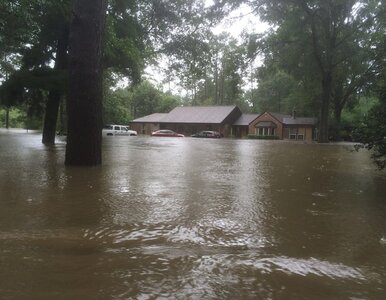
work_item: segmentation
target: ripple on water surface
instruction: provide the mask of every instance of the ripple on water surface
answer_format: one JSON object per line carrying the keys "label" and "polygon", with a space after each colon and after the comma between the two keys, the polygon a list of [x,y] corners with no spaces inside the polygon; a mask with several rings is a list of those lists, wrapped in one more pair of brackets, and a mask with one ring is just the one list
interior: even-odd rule
{"label": "ripple on water surface", "polygon": [[1,164],[0,217],[0,294],[6,298],[54,298],[58,296],[68,299],[311,299],[385,299],[385,234],[385,178],[369,169],[369,158],[362,153],[349,152],[336,145],[325,146],[226,139],[213,140],[130,138],[104,139],[103,166],[91,169],[65,168],[62,164],[64,153],[63,145],[47,149],[40,144],[40,136],[2,136],[0,146]]}

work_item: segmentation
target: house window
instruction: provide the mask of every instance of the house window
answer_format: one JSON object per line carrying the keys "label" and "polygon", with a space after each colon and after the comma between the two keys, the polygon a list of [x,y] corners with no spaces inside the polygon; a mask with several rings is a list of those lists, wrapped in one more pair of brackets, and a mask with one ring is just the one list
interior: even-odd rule
{"label": "house window", "polygon": [[297,134],[297,128],[290,128],[289,131],[289,139],[296,140]]}
{"label": "house window", "polygon": [[289,128],[289,139],[294,140],[304,140],[304,133],[302,132],[297,128]]}
{"label": "house window", "polygon": [[259,136],[274,136],[276,132],[276,125],[272,122],[261,122],[257,124],[255,128],[255,134]]}
{"label": "house window", "polygon": [[270,128],[264,127],[261,127],[257,128],[257,135],[262,136],[266,136],[270,135]]}

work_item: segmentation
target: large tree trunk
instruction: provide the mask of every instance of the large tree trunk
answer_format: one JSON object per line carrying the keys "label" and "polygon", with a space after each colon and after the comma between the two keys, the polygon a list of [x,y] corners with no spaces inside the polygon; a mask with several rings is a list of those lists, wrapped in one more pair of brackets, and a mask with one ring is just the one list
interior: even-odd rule
{"label": "large tree trunk", "polygon": [[215,62],[215,76],[214,74],[215,94],[214,101],[217,106],[219,103],[219,90],[218,70],[218,56],[216,51]]}
{"label": "large tree trunk", "polygon": [[107,0],[74,0],[73,11],[73,17],[70,29],[69,52],[69,92],[67,104],[68,122],[68,131],[65,161],[65,165],[90,166],[101,164],[102,120],[102,102],[103,96],[102,73],[102,40],[104,29],[107,4]]}
{"label": "large tree trunk", "polygon": [[60,101],[59,110],[59,130],[58,130],[60,134],[66,134],[67,132],[67,127],[66,116],[65,117],[66,112],[65,111],[63,97],[62,97]]}
{"label": "large tree trunk", "polygon": [[[54,88],[49,91],[48,99],[46,106],[42,139],[42,143],[48,145],[55,143],[56,127],[57,120],[61,97],[61,93],[59,89]],[[68,26],[63,27],[62,35],[58,38],[57,49],[56,54],[55,65],[54,69],[58,71],[64,70],[67,66],[68,35]]]}
{"label": "large tree trunk", "polygon": [[329,142],[329,113],[330,103],[332,88],[332,77],[331,73],[327,72],[328,73],[323,74],[322,85],[322,89],[321,110],[319,126],[319,132],[318,141],[321,143],[325,143]]}
{"label": "large tree trunk", "polygon": [[336,103],[334,108],[334,112],[335,130],[335,135],[334,139],[337,141],[341,141],[342,137],[341,136],[341,119],[342,111],[344,106],[343,102],[342,104],[338,104]]}
{"label": "large tree trunk", "polygon": [[53,89],[49,91],[49,93],[45,111],[44,124],[42,138],[42,143],[46,145],[52,145],[55,143],[56,129],[56,124],[58,115],[58,111],[60,102],[60,93],[57,89]]}
{"label": "large tree trunk", "polygon": [[5,124],[5,128],[8,129],[9,129],[9,113],[10,109],[8,105],[6,108]]}

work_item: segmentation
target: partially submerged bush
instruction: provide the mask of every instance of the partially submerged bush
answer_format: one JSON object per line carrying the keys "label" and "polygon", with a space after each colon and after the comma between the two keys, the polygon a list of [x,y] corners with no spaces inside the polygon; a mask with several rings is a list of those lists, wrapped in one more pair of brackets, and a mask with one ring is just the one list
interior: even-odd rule
{"label": "partially submerged bush", "polygon": [[278,136],[268,135],[257,135],[249,134],[248,137],[248,139],[255,139],[272,140],[278,140],[279,138]]}

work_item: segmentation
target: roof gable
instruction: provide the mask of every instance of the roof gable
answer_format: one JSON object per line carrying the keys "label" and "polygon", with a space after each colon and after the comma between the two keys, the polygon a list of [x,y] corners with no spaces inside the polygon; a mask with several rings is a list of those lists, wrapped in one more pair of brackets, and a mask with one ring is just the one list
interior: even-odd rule
{"label": "roof gable", "polygon": [[242,114],[235,122],[233,125],[240,126],[247,126],[255,120],[259,115],[260,114]]}
{"label": "roof gable", "polygon": [[269,114],[277,120],[281,122],[282,123],[285,118],[292,118],[292,116],[287,114],[280,113],[270,112],[266,112]]}

